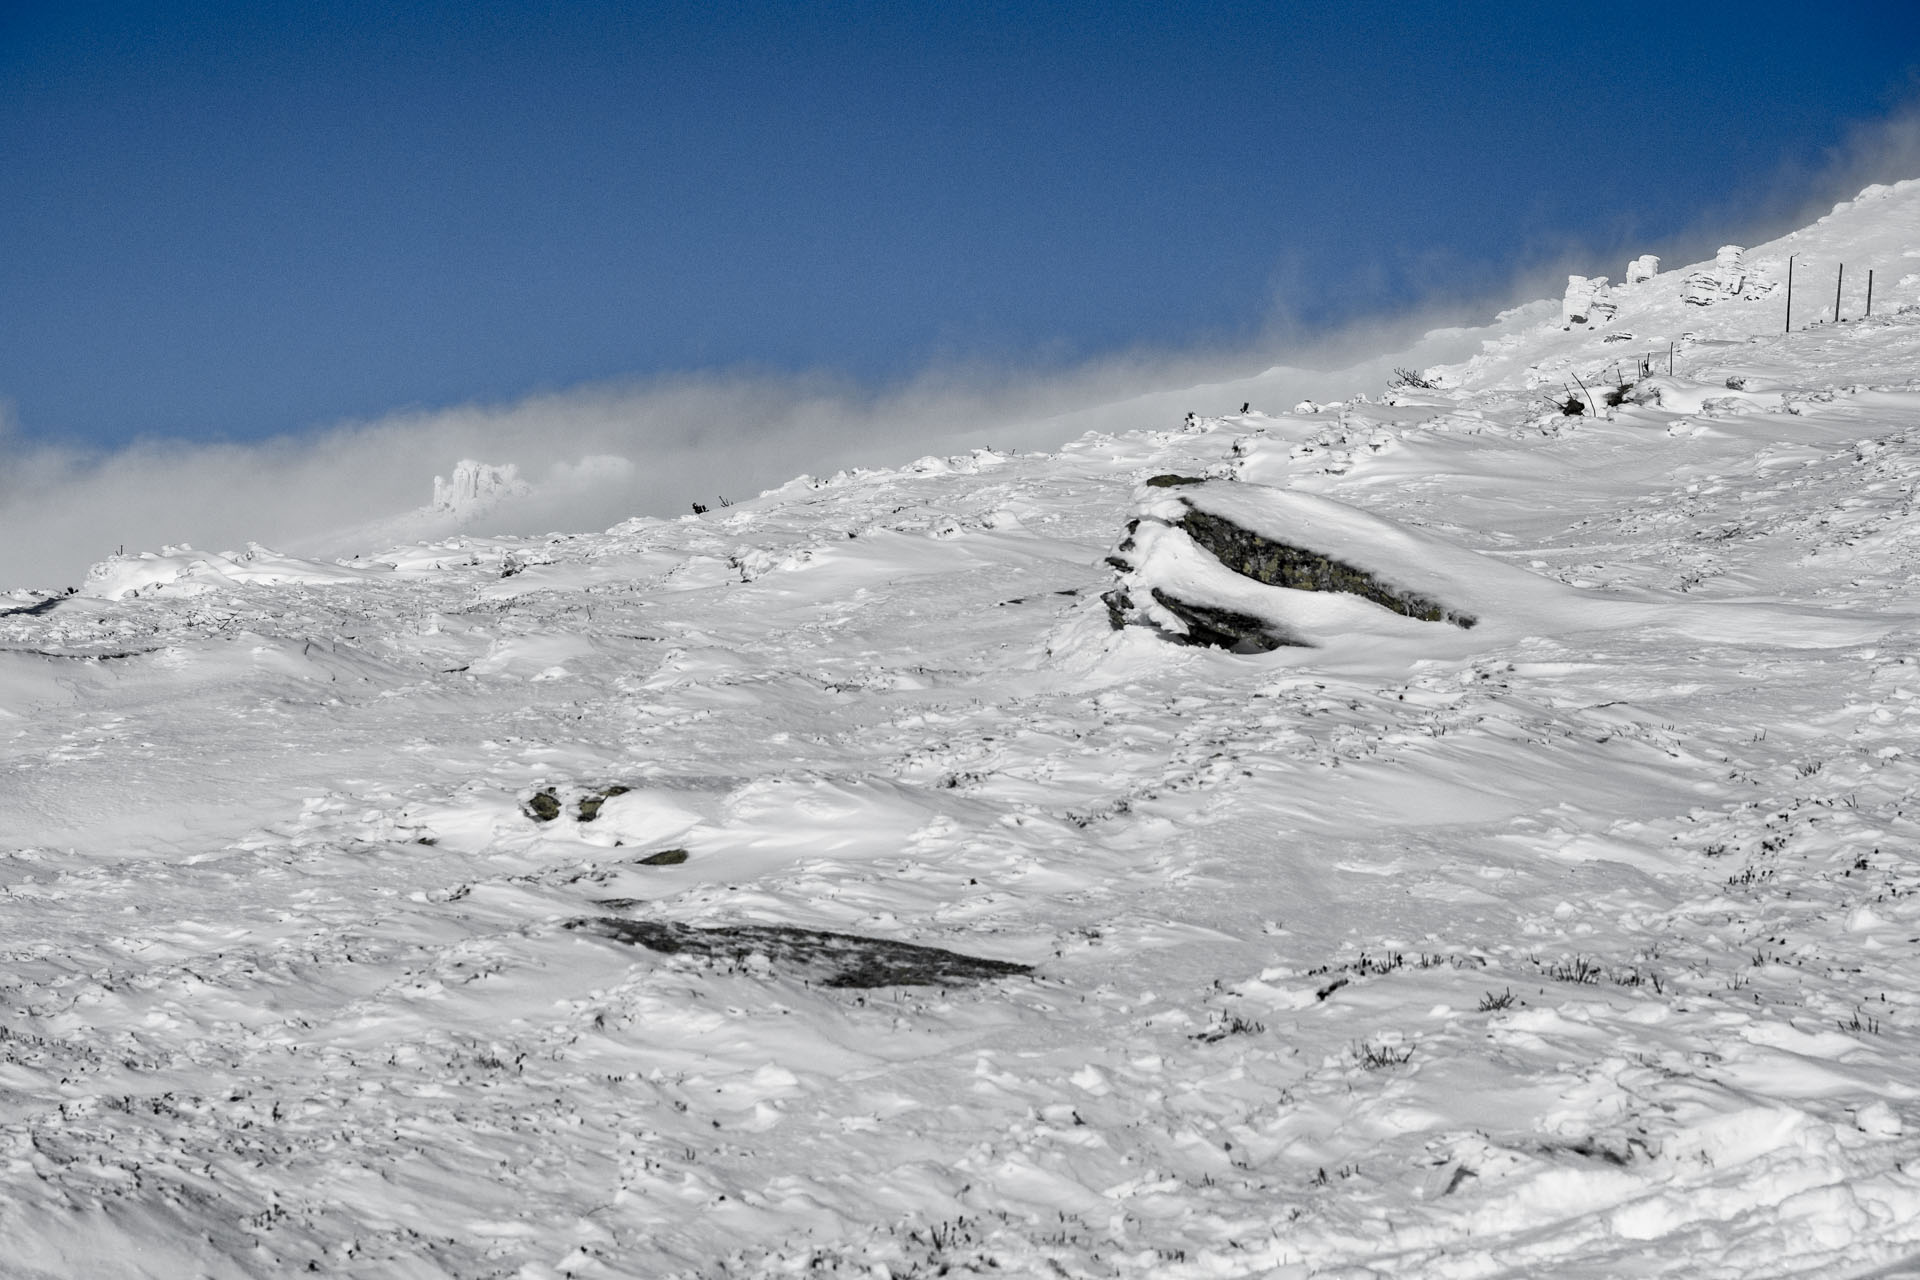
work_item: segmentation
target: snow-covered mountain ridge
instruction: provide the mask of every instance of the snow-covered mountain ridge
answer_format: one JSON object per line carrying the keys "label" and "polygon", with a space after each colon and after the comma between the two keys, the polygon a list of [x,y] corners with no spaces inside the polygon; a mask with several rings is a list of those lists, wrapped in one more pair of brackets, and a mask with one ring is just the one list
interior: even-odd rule
{"label": "snow-covered mountain ridge", "polygon": [[[1783,290],[1686,301],[1702,263],[1586,294],[1583,325],[1557,301],[1508,313],[1479,355],[1370,400],[1195,419],[1039,454],[979,452],[787,486],[696,518],[632,520],[597,536],[445,539],[344,563],[177,549],[106,562],[77,596],[20,598],[0,619],[0,918],[6,925],[0,993],[0,1275],[217,1276],[1870,1276],[1920,1259],[1920,860],[1916,859],[1920,542],[1920,183],[1898,183],[1740,259],[1758,280],[1789,252],[1876,269],[1875,318],[1781,333]],[[1397,614],[1359,597],[1232,581],[1235,600],[1305,641],[1249,655],[1181,643],[1178,615],[1114,619],[1105,595],[1126,583],[1138,602],[1223,581],[1179,539],[1198,506],[1458,603],[1472,627]],[[842,986],[820,933],[940,949],[985,964],[942,980]],[[1593,390],[1588,413],[1562,412],[1572,374]],[[694,935],[669,925],[819,931]]]}

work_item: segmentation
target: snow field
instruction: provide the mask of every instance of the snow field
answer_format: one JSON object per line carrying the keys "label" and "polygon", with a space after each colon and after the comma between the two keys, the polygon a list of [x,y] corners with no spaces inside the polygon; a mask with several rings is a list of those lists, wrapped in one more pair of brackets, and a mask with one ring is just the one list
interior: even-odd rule
{"label": "snow field", "polygon": [[[693,520],[634,520],[598,536],[453,540],[338,564],[182,551],[109,562],[81,594],[0,615],[0,1203],[1,1275],[684,1276],[1831,1276],[1880,1274],[1920,1256],[1916,767],[1920,316],[1684,346],[1675,372],[1601,418],[1548,419],[1524,369],[1605,355],[1599,330],[1568,330],[1528,312],[1440,387],[1308,413],[1200,419],[1193,430],[1088,438],[1054,455],[975,455],[794,485]],[[1236,656],[1107,625],[1105,557],[1138,507],[1185,493],[1270,526],[1471,597],[1475,628],[1414,621],[1351,599],[1253,591],[1315,646]],[[779,924],[898,939],[1037,966],[1032,978],[949,986],[829,989],[760,956],[719,964],[669,957],[565,926],[603,915],[700,925]],[[1680,302],[1688,268],[1615,289],[1611,325],[1649,334],[1670,314],[1733,333],[1764,301]],[[1906,183],[1799,234],[1855,252],[1911,234]],[[1139,488],[1166,472],[1218,477],[1190,490]]]}

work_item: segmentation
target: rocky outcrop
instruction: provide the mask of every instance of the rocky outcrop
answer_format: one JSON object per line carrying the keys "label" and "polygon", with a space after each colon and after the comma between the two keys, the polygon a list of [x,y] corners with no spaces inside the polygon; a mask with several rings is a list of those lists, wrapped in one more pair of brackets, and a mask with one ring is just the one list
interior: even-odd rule
{"label": "rocky outcrop", "polygon": [[1138,490],[1139,512],[1108,559],[1120,578],[1103,597],[1113,629],[1144,625],[1175,641],[1252,654],[1325,642],[1315,636],[1337,615],[1347,619],[1341,626],[1366,628],[1365,613],[1305,606],[1293,592],[1334,593],[1357,598],[1407,619],[1468,629],[1477,625],[1477,613],[1459,602],[1482,565],[1450,546],[1355,508],[1315,495],[1245,483],[1158,475]]}
{"label": "rocky outcrop", "polygon": [[1567,289],[1562,302],[1562,327],[1604,323],[1616,313],[1617,305],[1608,299],[1607,278],[1569,275]]}
{"label": "rocky outcrop", "polygon": [[1032,966],[971,956],[934,947],[789,926],[693,926],[669,922],[599,917],[571,920],[565,927],[660,952],[752,967],[754,957],[761,957],[770,972],[793,978],[803,978],[827,987],[861,989],[917,985],[955,986],[1029,974]]}
{"label": "rocky outcrop", "polygon": [[1183,600],[1161,587],[1153,587],[1154,601],[1188,627],[1182,639],[1190,645],[1202,645],[1231,652],[1269,652],[1290,647],[1309,647],[1305,640],[1254,614],[1243,614],[1232,608]]}
{"label": "rocky outcrop", "polygon": [[1234,572],[1268,585],[1308,591],[1337,591],[1357,595],[1407,617],[1471,628],[1477,619],[1418,592],[1396,587],[1367,571],[1312,550],[1263,537],[1214,514],[1192,508],[1178,525],[1199,545]]}
{"label": "rocky outcrop", "polygon": [[1723,299],[1740,295],[1747,288],[1748,274],[1744,259],[1744,249],[1737,245],[1725,245],[1717,251],[1714,264],[1689,274],[1683,284],[1683,301],[1691,305],[1706,306]]}
{"label": "rocky outcrop", "polygon": [[491,465],[463,458],[455,466],[450,478],[434,477],[431,511],[464,516],[484,510],[506,499],[525,496],[532,491],[531,486],[519,477],[517,466],[513,464]]}

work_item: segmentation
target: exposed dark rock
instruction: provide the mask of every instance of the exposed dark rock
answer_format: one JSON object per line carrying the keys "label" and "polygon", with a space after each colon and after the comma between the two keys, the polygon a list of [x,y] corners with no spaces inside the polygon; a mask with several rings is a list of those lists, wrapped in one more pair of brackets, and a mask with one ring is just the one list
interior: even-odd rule
{"label": "exposed dark rock", "polygon": [[775,969],[831,987],[864,989],[911,985],[955,985],[1029,974],[1032,966],[969,956],[939,948],[789,926],[732,926],[698,927],[675,923],[596,917],[569,921],[565,927],[668,954],[738,962],[756,954],[765,956]]}
{"label": "exposed dark rock", "polygon": [[526,803],[525,812],[536,821],[548,822],[558,818],[561,812],[561,805],[553,788],[547,788],[535,793]]}
{"label": "exposed dark rock", "polygon": [[1173,473],[1166,473],[1151,477],[1144,482],[1148,487],[1163,488],[1178,487],[1202,484],[1206,482],[1206,477],[1189,476]]}
{"label": "exposed dark rock", "polygon": [[[1046,598],[1043,594],[1011,598],[997,603],[996,607],[1003,607],[1023,605]],[[1055,589],[1048,594],[1058,597],[1077,597],[1081,592],[1081,588]]]}
{"label": "exposed dark rock", "polygon": [[1153,598],[1186,625],[1188,642],[1245,654],[1267,652],[1286,646],[1308,647],[1305,642],[1257,617],[1218,607],[1184,601],[1159,588],[1152,588]]}
{"label": "exposed dark rock", "polygon": [[606,800],[629,792],[631,788],[616,784],[585,796],[577,803],[578,820],[584,823],[596,820],[600,810]]}
{"label": "exposed dark rock", "polygon": [[651,866],[668,866],[684,864],[690,858],[687,849],[675,848],[660,851],[638,860],[638,865]]}
{"label": "exposed dark rock", "polygon": [[[1216,515],[1191,508],[1180,524],[1193,540],[1230,569],[1262,583],[1301,590],[1343,592],[1358,595],[1402,615],[1425,621],[1445,621],[1465,629],[1474,626],[1478,618],[1452,609],[1427,596],[1387,584],[1369,572],[1321,554],[1263,537]],[[1162,598],[1161,603],[1178,614],[1174,604]]]}

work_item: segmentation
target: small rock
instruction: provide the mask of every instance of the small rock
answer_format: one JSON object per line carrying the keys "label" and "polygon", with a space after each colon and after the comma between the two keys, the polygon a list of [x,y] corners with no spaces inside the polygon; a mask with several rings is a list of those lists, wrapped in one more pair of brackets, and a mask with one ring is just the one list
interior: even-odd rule
{"label": "small rock", "polygon": [[1878,1137],[1893,1138],[1903,1134],[1903,1124],[1899,1115],[1885,1101],[1877,1101],[1861,1107],[1855,1112],[1855,1126],[1864,1133]]}

